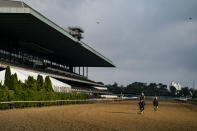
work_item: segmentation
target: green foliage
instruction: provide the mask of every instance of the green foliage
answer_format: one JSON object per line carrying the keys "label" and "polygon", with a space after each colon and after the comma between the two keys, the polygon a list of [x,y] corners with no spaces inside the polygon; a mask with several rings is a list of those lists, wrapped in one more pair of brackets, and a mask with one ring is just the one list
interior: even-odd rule
{"label": "green foliage", "polygon": [[169,93],[168,88],[167,90],[167,85],[165,85],[161,83],[159,83],[158,86],[159,90],[158,88],[158,94],[162,96],[168,95]]}
{"label": "green foliage", "polygon": [[12,90],[8,90],[8,101],[13,101],[14,99],[14,91]]}
{"label": "green foliage", "polygon": [[46,91],[50,92],[53,91],[52,84],[50,79],[49,76],[46,76],[45,79],[44,88],[45,86]]}
{"label": "green foliage", "polygon": [[47,95],[47,91],[45,89],[41,89],[41,90],[37,92],[37,97],[38,95],[37,100],[39,101],[43,101],[47,100],[46,93]]}
{"label": "green foliage", "polygon": [[140,93],[144,92],[144,90],[146,90],[148,88],[145,83],[135,82],[131,84],[130,84],[126,87],[125,92],[127,92],[133,94],[142,94]]}
{"label": "green foliage", "polygon": [[170,91],[172,95],[176,95],[177,90],[176,89],[174,86],[170,86]]}
{"label": "green foliage", "polygon": [[12,90],[16,91],[18,86],[18,80],[16,72],[13,76],[12,74],[11,77],[10,82],[8,87],[11,91]]}
{"label": "green foliage", "polygon": [[125,94],[135,94],[137,95],[142,93],[143,92],[147,95],[164,95],[162,96],[170,95],[170,93],[167,88],[167,85],[165,85],[161,83],[157,84],[155,83],[151,83],[148,85],[147,83],[135,82],[131,84],[130,84],[125,87],[124,86],[120,86],[116,83],[115,83],[112,85],[106,85],[108,89],[108,91],[116,94],[121,94],[121,92]]}
{"label": "green foliage", "polygon": [[190,92],[190,91],[188,87],[185,87],[181,89],[182,95],[182,96],[186,96],[184,97],[189,96],[191,95]]}
{"label": "green foliage", "polygon": [[37,81],[31,76],[29,76],[27,80],[26,79],[25,84],[26,88],[28,88],[28,89],[36,91],[37,89]]}
{"label": "green foliage", "polygon": [[37,87],[38,91],[39,91],[44,88],[44,80],[42,76],[40,75],[38,75],[37,78]]}
{"label": "green foliage", "polygon": [[9,93],[8,92],[8,88],[6,86],[2,86],[1,84],[0,91],[0,101],[8,101],[8,97]]}
{"label": "green foliage", "polygon": [[192,96],[193,98],[197,98],[197,91],[188,87],[184,87],[179,91],[177,91],[175,87],[172,86],[171,85],[169,90],[167,89],[167,85],[160,83],[158,84],[154,83],[146,84],[148,83],[135,82],[126,86],[127,87],[121,86],[119,86],[118,83],[115,82],[114,84],[110,85],[106,85],[107,88],[109,92],[111,92],[115,94],[121,94],[121,92],[125,94],[133,94],[138,95],[142,93],[142,92],[146,94],[147,95],[152,96],[156,95],[157,96],[176,96]]}
{"label": "green foliage", "polygon": [[10,67],[8,66],[6,69],[4,85],[0,82],[0,102],[13,101],[40,101],[59,100],[68,100],[73,99],[71,100],[87,99],[89,95],[85,94],[81,94],[67,93],[60,93],[54,92],[52,87],[52,83],[49,77],[47,76],[45,77],[45,81],[41,75],[37,75],[37,79],[35,79],[31,76],[28,77],[28,78],[24,83],[18,80],[17,75],[18,74],[15,74],[11,75]]}
{"label": "green foliage", "polygon": [[192,99],[193,98],[197,98],[197,91],[196,89],[193,93]]}
{"label": "green foliage", "polygon": [[125,88],[123,86],[119,86],[116,82],[112,85],[106,85],[106,87],[107,87],[109,92],[112,92],[116,94],[120,94],[124,92]]}
{"label": "green foliage", "polygon": [[87,94],[83,94],[79,93],[81,94],[73,93],[65,93],[55,92],[54,95],[55,93],[56,100],[84,100],[88,98],[88,95]]}
{"label": "green foliage", "polygon": [[9,88],[10,87],[11,75],[11,71],[10,66],[7,66],[5,73],[5,76],[4,85],[8,87]]}

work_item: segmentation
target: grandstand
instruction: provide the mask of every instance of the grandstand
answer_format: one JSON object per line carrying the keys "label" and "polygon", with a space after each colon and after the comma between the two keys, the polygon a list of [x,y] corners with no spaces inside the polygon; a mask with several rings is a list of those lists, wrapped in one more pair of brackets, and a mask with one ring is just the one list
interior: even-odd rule
{"label": "grandstand", "polygon": [[108,59],[86,44],[70,34],[70,33],[59,26],[35,10],[25,3],[20,1],[0,1],[0,45],[0,69],[4,70],[8,65],[17,69],[21,69],[33,72],[38,74],[42,74],[47,75],[55,79],[71,86],[73,92],[100,93],[107,92],[93,87],[99,87],[104,88],[104,85],[97,82],[93,81],[88,78],[88,67],[115,67],[113,63]]}

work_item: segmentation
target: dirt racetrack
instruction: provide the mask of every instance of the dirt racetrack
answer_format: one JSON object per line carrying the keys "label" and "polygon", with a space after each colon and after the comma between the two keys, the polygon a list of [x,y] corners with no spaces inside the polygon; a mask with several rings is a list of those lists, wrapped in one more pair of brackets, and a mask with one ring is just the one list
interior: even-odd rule
{"label": "dirt racetrack", "polygon": [[197,131],[197,106],[186,104],[182,104],[171,101],[160,101],[159,110],[154,112],[152,105],[152,101],[146,101],[145,113],[141,115],[137,114],[138,110],[137,101],[129,101],[119,102],[107,104],[96,104],[74,105],[70,105],[50,107],[35,108],[23,109],[16,109],[12,110],[0,111],[0,131],[13,130],[21,131],[25,130],[30,131],[36,131],[40,130],[45,131],[73,131],[71,130],[78,131],[128,131],[135,131],[133,130],[146,131],[150,130],[157,131],[166,131],[170,130],[174,131]]}

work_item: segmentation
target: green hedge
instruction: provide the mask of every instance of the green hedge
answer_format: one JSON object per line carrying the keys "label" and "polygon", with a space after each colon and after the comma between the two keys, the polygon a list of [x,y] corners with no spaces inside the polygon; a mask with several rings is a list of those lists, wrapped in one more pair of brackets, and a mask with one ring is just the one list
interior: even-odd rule
{"label": "green hedge", "polygon": [[35,79],[31,76],[28,77],[28,78],[24,83],[19,80],[18,81],[17,74],[15,74],[11,75],[11,71],[9,66],[6,68],[4,85],[3,86],[0,82],[0,102],[17,101],[43,101],[62,100],[83,100],[88,98],[88,95],[86,94],[66,93],[58,93],[53,91],[51,81],[49,77],[45,77],[45,81],[41,75],[38,75],[37,79]]}
{"label": "green hedge", "polygon": [[68,93],[52,92],[48,92],[44,90],[39,91],[27,90],[20,91],[16,92],[12,90],[2,89],[0,89],[0,102],[17,101],[41,101],[58,100],[83,100],[88,99],[88,94],[84,94],[78,93],[80,94],[74,93]]}
{"label": "green hedge", "polygon": [[0,102],[0,110],[10,109],[19,108],[33,107],[37,107],[50,106],[56,105],[60,106],[61,105],[76,104],[82,104],[93,103],[92,101],[80,100],[58,100],[60,101],[56,100],[58,101],[21,101],[5,102]]}
{"label": "green hedge", "polygon": [[54,93],[55,95],[56,100],[83,100],[88,98],[88,95],[87,94],[83,94],[71,93],[60,93],[56,92]]}

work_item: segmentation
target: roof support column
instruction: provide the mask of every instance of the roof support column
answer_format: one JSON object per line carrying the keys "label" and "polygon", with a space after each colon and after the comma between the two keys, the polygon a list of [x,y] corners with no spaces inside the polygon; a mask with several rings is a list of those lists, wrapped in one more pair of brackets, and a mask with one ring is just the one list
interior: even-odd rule
{"label": "roof support column", "polygon": [[72,72],[73,72],[73,67],[71,66],[69,66],[69,71]]}
{"label": "roof support column", "polygon": [[76,73],[76,67],[72,67],[74,68],[74,73]]}
{"label": "roof support column", "polygon": [[84,67],[82,67],[83,69],[83,78],[84,76]]}
{"label": "roof support column", "polygon": [[86,67],[86,76],[88,79],[88,67]]}

